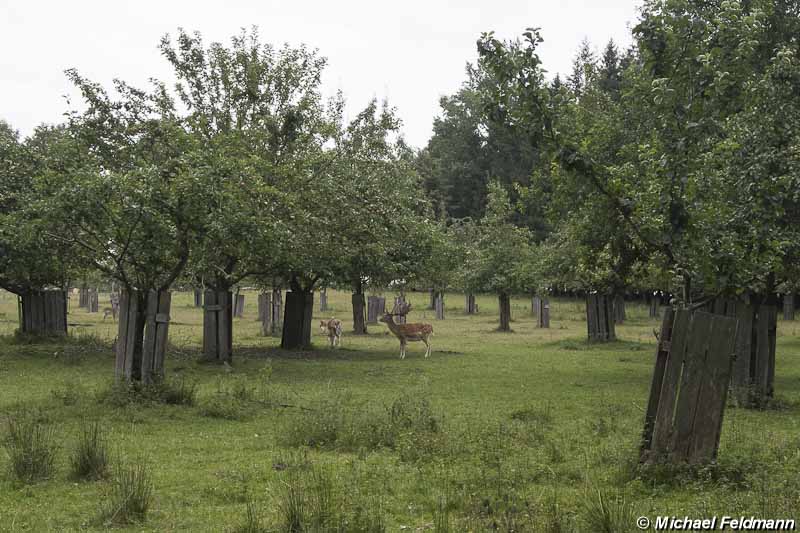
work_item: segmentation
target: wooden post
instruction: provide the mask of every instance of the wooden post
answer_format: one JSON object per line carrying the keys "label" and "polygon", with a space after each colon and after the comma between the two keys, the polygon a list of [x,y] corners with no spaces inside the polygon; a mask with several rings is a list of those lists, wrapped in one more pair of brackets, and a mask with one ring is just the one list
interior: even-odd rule
{"label": "wooden post", "polygon": [[359,288],[357,292],[352,293],[351,301],[353,317],[353,333],[356,335],[360,335],[367,334],[367,316],[368,310],[365,301],[365,295]]}
{"label": "wooden post", "polygon": [[532,315],[537,317],[541,314],[542,304],[542,300],[539,296],[535,295],[532,298],[532,304],[531,309]]}
{"label": "wooden post", "polygon": [[625,302],[623,294],[618,294],[614,296],[613,305],[613,310],[614,322],[617,324],[623,324],[626,318],[625,306]]}
{"label": "wooden post", "polygon": [[110,301],[112,313],[112,319],[117,320],[119,314],[120,306],[120,298],[119,293],[113,291],[110,295]]}
{"label": "wooden post", "polygon": [[309,346],[311,342],[311,328],[313,309],[313,292],[297,292],[291,291],[286,293],[286,313],[283,326],[281,343],[281,347],[285,349],[292,349],[303,348]]}
{"label": "wooden post", "polygon": [[194,289],[194,307],[199,308],[203,306],[203,293],[202,289]]}
{"label": "wooden post", "polygon": [[378,323],[379,314],[380,316],[383,311],[383,306],[381,306],[381,298],[377,296],[367,296],[367,315],[366,324],[369,325]]}
{"label": "wooden post", "polygon": [[[395,298],[394,302],[393,313],[397,311],[396,310],[405,308],[406,304],[405,298],[403,294]],[[394,317],[395,322],[399,324],[403,324],[407,322],[406,314],[399,314]]]}
{"label": "wooden post", "polygon": [[790,292],[783,295],[783,319],[786,321],[793,321],[795,318],[795,296],[794,292]]}
{"label": "wooden post", "polygon": [[674,315],[669,307],[665,313],[645,420],[640,459],[644,462],[666,461],[695,464],[713,461],[717,453],[733,360],[732,355],[735,347],[737,322],[735,318],[679,309]]}
{"label": "wooden post", "polygon": [[543,328],[550,328],[550,311],[549,300],[547,297],[539,299],[539,308],[537,312],[537,323],[538,327]]}
{"label": "wooden post", "polygon": [[36,335],[65,335],[67,331],[67,296],[66,291],[58,290],[45,290],[41,291],[32,291],[24,294],[18,298],[19,323],[21,332]]}
{"label": "wooden post", "polygon": [[650,295],[649,304],[649,315],[651,318],[655,318],[659,316],[660,299],[657,294],[654,293]]}
{"label": "wooden post", "polygon": [[88,302],[89,298],[88,293],[88,289],[83,284],[79,290],[79,308],[88,308]]}
{"label": "wooden post", "polygon": [[234,312],[233,310],[234,317],[241,318],[243,317],[244,310],[245,304],[245,295],[241,294],[237,292],[236,297],[234,303]]}
{"label": "wooden post", "polygon": [[320,290],[320,312],[324,313],[328,311],[327,290],[327,288],[324,288]]}
{"label": "wooden post", "polygon": [[170,318],[169,314],[171,305],[171,294],[167,291],[158,292],[150,290],[147,296],[146,318],[142,354],[142,363],[141,378],[144,383],[151,383],[161,380],[164,375],[164,362],[168,336],[168,330]]}
{"label": "wooden post", "polygon": [[264,292],[259,295],[260,318],[262,330],[262,336],[270,336],[272,333],[273,322],[272,317],[272,311],[271,294],[267,292]]}
{"label": "wooden post", "polygon": [[436,306],[437,291],[435,289],[431,288],[430,290],[429,288],[429,294],[430,300],[428,309],[433,310],[435,310]]}
{"label": "wooden post", "polygon": [[233,294],[229,291],[216,291],[207,289],[204,296],[203,346],[204,357],[209,361],[228,362],[232,359],[232,332]]}
{"label": "wooden post", "polygon": [[465,313],[470,315],[476,313],[475,295],[472,293],[467,293],[465,296]]}
{"label": "wooden post", "polygon": [[435,312],[437,320],[444,320],[445,316],[444,299],[443,292],[437,290],[435,300],[434,305],[435,303]]}
{"label": "wooden post", "polygon": [[498,295],[499,309],[499,331],[511,331],[510,324],[511,318],[510,295],[504,292]]}
{"label": "wooden post", "polygon": [[586,304],[588,337],[590,342],[603,342],[615,340],[615,331],[613,313],[613,306],[611,298],[605,295],[594,293],[587,294]]}
{"label": "wooden post", "polygon": [[272,292],[272,335],[276,336],[280,335],[283,328],[283,298],[281,288],[274,288]]}
{"label": "wooden post", "polygon": [[93,313],[99,313],[99,297],[97,289],[90,289],[88,292],[87,302],[88,312]]}

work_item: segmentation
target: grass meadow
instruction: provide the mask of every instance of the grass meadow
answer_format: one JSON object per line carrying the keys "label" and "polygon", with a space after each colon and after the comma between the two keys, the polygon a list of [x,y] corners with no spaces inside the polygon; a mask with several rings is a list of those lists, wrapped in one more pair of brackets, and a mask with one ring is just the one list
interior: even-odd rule
{"label": "grass meadow", "polygon": [[[637,531],[635,517],[737,515],[800,519],[800,322],[779,322],[775,406],[763,412],[729,406],[725,414],[718,463],[701,468],[638,467],[637,452],[654,360],[656,319],[648,318],[645,305],[627,304],[628,321],[617,328],[618,342],[588,345],[582,300],[551,300],[551,328],[537,329],[528,298],[512,300],[513,333],[497,333],[497,300],[489,295],[478,297],[479,315],[465,316],[463,294],[446,294],[446,320],[435,321],[425,293],[410,293],[413,309],[408,321],[429,321],[434,325],[433,354],[426,360],[422,343],[410,343],[406,360],[399,360],[399,344],[383,324],[371,325],[367,336],[353,336],[349,293],[329,290],[329,316],[344,320],[342,348],[330,349],[315,322],[313,350],[289,353],[278,348],[279,338],[262,338],[256,315],[256,292],[247,291],[244,317],[234,319],[234,363],[229,367],[200,363],[202,313],[192,306],[190,293],[174,293],[166,385],[160,390],[134,390],[113,386],[113,321],[77,308],[77,295],[72,295],[68,340],[33,343],[13,336],[18,324],[16,296],[0,293],[0,531],[388,531]],[[31,471],[25,460],[42,466]],[[104,293],[100,309],[110,304]]]}

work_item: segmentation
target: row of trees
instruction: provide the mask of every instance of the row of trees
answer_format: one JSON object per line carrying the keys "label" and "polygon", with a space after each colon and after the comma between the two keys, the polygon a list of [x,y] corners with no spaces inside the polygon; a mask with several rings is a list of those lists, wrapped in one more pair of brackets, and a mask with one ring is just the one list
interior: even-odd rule
{"label": "row of trees", "polygon": [[450,217],[489,223],[497,214],[496,195],[504,188],[513,209],[502,216],[524,235],[528,247],[513,245],[520,260],[505,263],[516,275],[504,276],[507,291],[562,287],[611,295],[637,289],[671,290],[686,304],[706,298],[747,294],[756,300],[772,299],[776,292],[792,292],[800,280],[797,269],[800,246],[800,174],[798,170],[800,47],[796,38],[800,25],[800,6],[797,2],[753,1],[696,2],[651,0],[645,3],[633,32],[634,45],[623,53],[610,41],[599,60],[584,41],[568,80],[548,79],[537,53],[542,38],[538,29],[528,29],[520,40],[500,41],[488,32],[478,40],[479,60],[467,68],[467,80],[457,94],[442,99],[442,116],[434,122],[434,135],[418,161],[436,208]]}
{"label": "row of trees", "polygon": [[[179,83],[172,89],[157,81],[146,91],[115,81],[114,95],[71,70],[67,74],[83,95],[87,110],[69,113],[66,124],[41,128],[22,142],[7,125],[0,128],[3,175],[0,194],[0,285],[19,294],[84,278],[91,270],[118,281],[136,302],[136,339],[141,339],[149,292],[163,293],[176,284],[202,286],[224,298],[237,283],[288,287],[283,346],[292,347],[309,342],[312,290],[323,285],[351,288],[355,331],[364,333],[364,291],[392,283],[498,294],[501,329],[510,329],[510,294],[543,292],[555,288],[596,293],[602,298],[637,290],[670,290],[686,305],[712,298],[747,296],[756,305],[773,305],[776,291],[792,291],[797,283],[800,210],[798,163],[800,64],[798,3],[765,1],[694,3],[687,0],[650,0],[644,4],[631,49],[621,52],[610,42],[599,60],[583,42],[570,77],[548,79],[536,51],[542,39],[538,29],[526,30],[521,40],[501,41],[488,32],[478,40],[478,62],[467,67],[467,80],[457,94],[443,98],[429,146],[416,153],[403,143],[394,109],[373,102],[346,124],[342,94],[324,102],[319,87],[325,60],[308,49],[262,45],[255,31],[241,33],[226,47],[180,31],[175,42],[166,38],[159,44]],[[204,329],[204,335],[220,335],[218,323]]]}
{"label": "row of trees", "polygon": [[[168,311],[168,291],[176,285],[202,287],[215,294],[215,302],[230,302],[230,289],[243,281],[261,286],[288,288],[282,345],[290,349],[310,343],[311,291],[322,285],[350,286],[362,309],[354,308],[354,316],[363,315],[363,296],[366,286],[385,286],[392,280],[419,284],[441,271],[438,244],[445,241],[446,227],[434,217],[415,170],[413,152],[403,143],[395,110],[372,101],[350,121],[344,121],[345,102],[341,93],[324,102],[319,83],[326,61],[315,51],[287,46],[278,49],[260,42],[256,29],[234,37],[228,47],[216,42],[206,47],[200,35],[180,31],[174,43],[168,36],[159,43],[162,54],[173,68],[177,82],[173,89],[155,79],[147,90],[116,80],[111,91],[70,69],[66,74],[82,94],[84,111],[70,111],[64,124],[40,127],[24,141],[9,125],[0,122],[0,287],[24,297],[52,288],[64,288],[92,276],[115,281],[124,293],[118,345],[118,368],[130,379],[152,380],[162,368],[148,368],[148,326],[163,322]],[[203,336],[231,338],[230,320],[216,320],[207,312]]]}

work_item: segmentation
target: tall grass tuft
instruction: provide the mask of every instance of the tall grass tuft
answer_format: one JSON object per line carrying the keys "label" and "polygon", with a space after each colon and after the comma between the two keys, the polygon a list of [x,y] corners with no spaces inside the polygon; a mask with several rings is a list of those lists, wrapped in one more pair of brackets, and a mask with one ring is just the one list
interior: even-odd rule
{"label": "tall grass tuft", "polygon": [[622,533],[635,530],[635,516],[631,505],[626,502],[624,497],[616,498],[611,498],[601,489],[596,489],[591,495],[587,495],[584,506],[584,519],[589,531],[601,533]]}
{"label": "tall grass tuft", "polygon": [[71,458],[71,473],[74,478],[88,480],[98,480],[107,478],[109,474],[109,457],[107,440],[99,422],[84,423],[80,436]]}
{"label": "tall grass tuft", "polygon": [[266,533],[267,529],[262,524],[261,517],[254,501],[252,498],[248,498],[246,506],[246,512],[244,520],[242,523],[230,530],[230,533]]}
{"label": "tall grass tuft", "polygon": [[139,461],[135,464],[122,466],[115,473],[108,506],[104,514],[108,523],[117,525],[139,523],[145,520],[153,498],[153,486],[148,467],[143,461]]}
{"label": "tall grass tuft", "polygon": [[54,440],[54,430],[50,425],[25,412],[21,412],[10,415],[6,424],[6,433],[3,443],[9,457],[12,474],[18,480],[24,483],[31,483],[50,478],[55,470],[55,463],[58,447]]}

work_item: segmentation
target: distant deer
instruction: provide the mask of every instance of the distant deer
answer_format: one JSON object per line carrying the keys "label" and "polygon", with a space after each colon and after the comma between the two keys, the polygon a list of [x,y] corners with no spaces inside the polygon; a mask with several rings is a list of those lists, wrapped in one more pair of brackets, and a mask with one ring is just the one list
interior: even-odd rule
{"label": "distant deer", "polygon": [[431,347],[429,340],[433,333],[433,329],[432,325],[423,323],[401,324],[395,324],[392,313],[386,313],[379,320],[386,323],[391,332],[400,340],[400,358],[404,360],[406,351],[406,343],[409,341],[422,341],[426,346],[425,358],[430,355]]}
{"label": "distant deer", "polygon": [[342,327],[341,321],[332,317],[330,320],[320,320],[320,328],[323,333],[327,333],[332,349],[336,344],[341,345]]}
{"label": "distant deer", "polygon": [[115,321],[116,319],[116,314],[115,309],[107,307],[103,309],[104,317],[103,315],[103,320],[105,320],[110,314]]}

